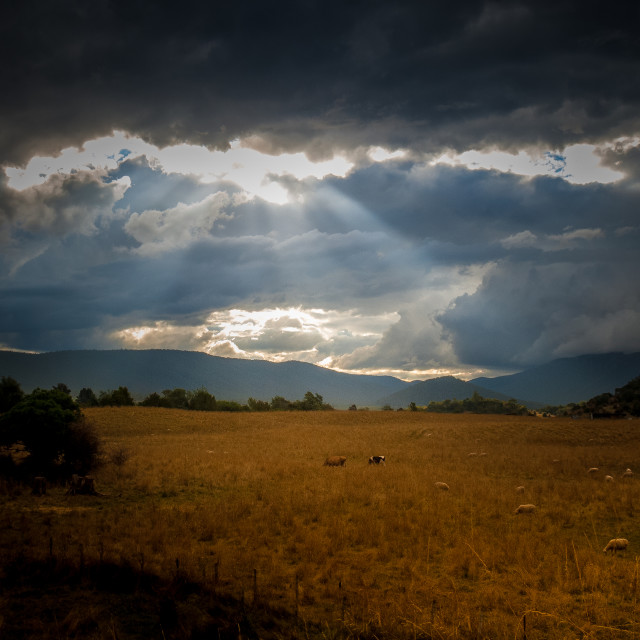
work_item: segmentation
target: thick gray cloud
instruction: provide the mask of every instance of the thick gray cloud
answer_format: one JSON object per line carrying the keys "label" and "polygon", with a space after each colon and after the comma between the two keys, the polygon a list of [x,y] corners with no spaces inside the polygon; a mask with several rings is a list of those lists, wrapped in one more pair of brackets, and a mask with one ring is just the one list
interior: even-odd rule
{"label": "thick gray cloud", "polygon": [[37,152],[56,153],[60,148],[120,129],[142,136],[159,145],[188,141],[224,148],[236,136],[260,135],[270,150],[303,149],[316,156],[326,156],[335,147],[383,144],[428,150],[497,144],[509,149],[529,143],[557,148],[576,140],[609,138],[638,130],[640,90],[636,81],[640,47],[635,31],[639,10],[632,4],[616,4],[524,1],[515,5],[470,1],[447,5],[419,2],[282,2],[276,7],[262,3],[183,3],[178,6],[144,2],[36,2],[14,4],[4,12],[0,33],[2,103],[0,117],[7,124],[0,132],[0,162],[24,162]]}
{"label": "thick gray cloud", "polygon": [[596,261],[583,264],[557,262],[545,265],[526,263],[514,264],[508,260],[497,265],[485,278],[481,287],[474,294],[461,296],[439,319],[449,333],[459,359],[467,363],[500,366],[524,366],[541,363],[554,358],[622,350],[640,351],[640,333],[638,329],[640,317],[640,294],[634,278],[628,275],[638,268],[637,260],[619,262],[613,258],[607,264]]}

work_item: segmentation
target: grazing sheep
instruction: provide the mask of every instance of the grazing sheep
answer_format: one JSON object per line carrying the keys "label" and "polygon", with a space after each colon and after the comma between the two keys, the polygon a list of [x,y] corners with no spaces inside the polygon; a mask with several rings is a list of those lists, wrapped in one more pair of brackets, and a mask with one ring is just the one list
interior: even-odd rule
{"label": "grazing sheep", "polygon": [[628,468],[624,471],[626,472],[623,472],[622,477],[632,477],[633,475],[632,469]]}
{"label": "grazing sheep", "polygon": [[611,483],[615,480],[614,479],[611,475],[606,475],[604,478],[605,482],[610,483]]}
{"label": "grazing sheep", "polygon": [[435,487],[441,490],[448,491],[449,489],[449,485],[443,482],[436,482],[435,485]]}
{"label": "grazing sheep", "polygon": [[384,465],[386,464],[384,455],[374,455],[369,458],[369,464],[380,464]]}
{"label": "grazing sheep", "polygon": [[480,454],[479,452],[479,457],[483,457],[489,455],[485,452],[481,452]]}
{"label": "grazing sheep", "polygon": [[468,457],[474,457],[478,455],[477,452],[472,452],[468,454]]}
{"label": "grazing sheep", "polygon": [[537,508],[535,505],[531,504],[522,504],[524,505],[519,505],[516,509],[514,513],[517,514],[524,514],[522,513],[530,514],[535,512]]}
{"label": "grazing sheep", "polygon": [[587,473],[590,474],[594,474],[598,472],[599,470],[599,468],[593,467],[591,468],[589,468]]}
{"label": "grazing sheep", "polygon": [[525,487],[523,486],[520,486],[516,487],[516,492],[519,493],[524,493],[525,491]]}
{"label": "grazing sheep", "polygon": [[612,553],[616,553],[618,551],[622,551],[626,550],[628,544],[628,540],[623,538],[616,538],[610,540],[607,544],[603,550],[603,552],[612,551]]}
{"label": "grazing sheep", "polygon": [[345,466],[347,458],[344,456],[331,456],[326,459],[323,466]]}

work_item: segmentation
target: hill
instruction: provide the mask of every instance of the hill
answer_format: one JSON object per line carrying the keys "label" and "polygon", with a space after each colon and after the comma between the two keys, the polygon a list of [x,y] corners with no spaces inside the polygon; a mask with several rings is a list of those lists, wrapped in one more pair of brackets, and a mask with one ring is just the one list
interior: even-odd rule
{"label": "hill", "polygon": [[[452,376],[447,376],[414,383],[407,387],[378,400],[378,404],[383,406],[387,404],[394,408],[406,407],[412,402],[423,407],[433,401],[440,402],[449,399],[456,399],[461,400],[472,397],[475,392],[485,398],[492,398],[505,401],[511,399],[512,397],[478,385],[458,379]],[[542,404],[518,399],[519,403],[531,408],[540,408]]]}
{"label": "hill", "polygon": [[603,393],[613,393],[615,389],[624,385],[640,374],[640,353],[625,354],[621,353],[589,355],[560,359],[511,375],[492,378],[475,378],[472,383],[514,398],[526,398],[539,403],[553,405],[563,405],[584,401]]}
{"label": "hill", "polygon": [[376,407],[388,404],[395,408],[406,407],[412,402],[423,406],[432,401],[469,398],[476,392],[486,398],[502,400],[514,399],[530,408],[581,402],[603,393],[611,393],[640,374],[640,353],[592,355],[561,359],[511,375],[492,378],[479,378],[466,382],[450,376],[410,383],[391,376],[373,376],[342,373],[307,363],[292,361],[281,363],[218,357],[198,352],[167,350],[78,350],[32,354],[0,350],[0,376],[12,376],[27,393],[36,387],[49,388],[60,382],[66,383],[75,395],[84,387],[90,387],[97,393],[126,386],[137,402],[153,392],[177,388],[188,390],[205,388],[218,399],[245,403],[249,397],[267,401],[278,395],[291,400],[301,399],[307,391],[320,394],[326,402],[338,408],[345,408],[351,405]]}
{"label": "hill", "polygon": [[12,377],[20,383],[23,390],[28,393],[37,387],[49,388],[60,382],[65,383],[75,396],[84,387],[92,388],[96,393],[126,386],[135,400],[139,401],[152,392],[178,388],[193,390],[204,387],[218,399],[235,401],[245,403],[249,397],[268,401],[278,395],[294,400],[302,398],[307,391],[320,394],[326,402],[340,409],[352,405],[374,405],[378,398],[404,388],[408,383],[390,376],[372,376],[341,373],[310,364],[293,361],[280,363],[217,357],[198,352],[167,350],[118,350],[114,351],[78,350],[33,354],[5,351],[0,351],[0,375]]}
{"label": "hill", "polygon": [[583,403],[573,404],[560,408],[557,415],[578,415],[589,416],[593,418],[620,417],[640,417],[640,375],[622,387],[616,389],[614,394],[607,392],[598,395]]}

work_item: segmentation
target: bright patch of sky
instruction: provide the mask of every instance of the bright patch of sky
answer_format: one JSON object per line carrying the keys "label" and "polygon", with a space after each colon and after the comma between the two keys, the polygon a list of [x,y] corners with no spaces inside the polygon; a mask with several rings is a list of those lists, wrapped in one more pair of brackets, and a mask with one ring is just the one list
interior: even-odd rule
{"label": "bright patch of sky", "polygon": [[[13,167],[5,168],[9,187],[19,190],[44,183],[51,174],[69,175],[81,171],[104,172],[115,170],[123,161],[145,156],[151,165],[165,172],[193,176],[204,184],[224,180],[239,185],[249,197],[257,196],[272,203],[283,204],[289,201],[289,194],[278,178],[288,175],[300,180],[312,177],[319,180],[329,175],[345,177],[355,165],[341,155],[322,162],[313,162],[303,153],[266,154],[249,147],[240,140],[234,140],[227,151],[210,150],[202,146],[183,144],[159,148],[122,132],[116,132],[110,136],[88,141],[80,148],[66,148],[54,157],[33,157],[24,169]],[[601,164],[599,153],[613,148],[625,142],[619,140],[599,147],[583,144],[570,146],[561,151],[539,153],[524,150],[514,154],[496,150],[491,151],[471,150],[458,154],[446,153],[431,163],[466,167],[470,169],[492,169],[526,176],[545,175],[557,176],[575,184],[585,184],[591,182],[610,183],[624,177],[621,173]],[[406,151],[399,149],[393,150],[372,146],[366,154],[372,162],[384,162],[405,157]]]}
{"label": "bright patch of sky", "polygon": [[285,204],[288,200],[288,194],[285,188],[276,181],[278,177],[289,175],[301,180],[311,177],[320,179],[328,175],[345,176],[353,167],[352,163],[340,156],[321,162],[312,162],[302,153],[286,153],[275,156],[266,154],[244,146],[240,140],[233,141],[227,151],[213,151],[201,146],[183,144],[159,148],[122,132],[116,132],[112,135],[86,142],[81,149],[73,148],[64,149],[57,157],[33,157],[24,169],[11,167],[5,169],[9,186],[17,190],[22,190],[34,185],[43,184],[51,174],[71,174],[80,171],[108,171],[116,169],[123,160],[146,156],[151,165],[165,172],[193,176],[203,183],[211,183],[222,180],[233,182],[238,185],[251,197],[256,196],[277,204]]}
{"label": "bright patch of sky", "polygon": [[[351,311],[292,308],[259,309],[257,310],[233,309],[213,311],[203,324],[194,326],[174,325],[168,322],[158,322],[151,325],[129,327],[112,333],[111,338],[124,348],[137,349],[160,348],[170,348],[173,342],[184,345],[187,340],[190,348],[214,355],[267,360],[278,362],[292,359],[312,362],[325,366],[331,365],[333,345],[349,343],[358,346],[376,343],[386,330],[400,318],[396,312],[367,315]],[[326,350],[329,354],[318,363],[322,350]]]}
{"label": "bright patch of sky", "polygon": [[533,151],[520,151],[516,154],[495,150],[489,151],[471,150],[458,154],[444,154],[434,161],[433,164],[449,164],[453,166],[464,166],[470,169],[496,170],[526,176],[537,176],[544,175],[560,177],[571,183],[578,184],[586,184],[594,182],[609,183],[622,179],[624,174],[602,165],[599,152],[614,147],[614,143],[598,147],[587,144],[579,144],[568,146],[562,151],[538,153]]}

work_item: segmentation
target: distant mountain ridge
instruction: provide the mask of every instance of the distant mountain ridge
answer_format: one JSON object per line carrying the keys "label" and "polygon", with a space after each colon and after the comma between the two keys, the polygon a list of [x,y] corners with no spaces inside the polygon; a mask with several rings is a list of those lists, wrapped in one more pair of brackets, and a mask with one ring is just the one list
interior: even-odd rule
{"label": "distant mountain ridge", "polygon": [[198,352],[170,350],[125,350],[103,351],[78,350],[34,354],[0,351],[0,375],[12,377],[20,383],[24,391],[29,392],[36,387],[49,388],[60,382],[65,383],[75,396],[84,387],[90,387],[97,393],[126,386],[135,400],[140,401],[150,393],[177,388],[192,390],[204,387],[218,399],[246,403],[249,397],[269,401],[276,396],[282,396],[290,400],[302,399],[307,391],[319,393],[327,403],[340,407],[373,405],[379,397],[395,392],[410,383],[390,376],[372,376],[341,373],[307,363],[292,361],[281,363],[218,357]]}
{"label": "distant mountain ridge", "polygon": [[277,395],[292,400],[302,399],[307,391],[320,394],[326,402],[339,409],[352,405],[378,407],[388,404],[394,408],[406,407],[412,402],[422,405],[447,399],[464,399],[476,392],[485,398],[514,399],[530,408],[585,401],[601,393],[613,392],[640,374],[640,353],[592,355],[561,359],[511,375],[492,378],[477,378],[468,382],[449,376],[423,381],[407,382],[391,376],[374,376],[342,373],[307,363],[292,361],[281,363],[218,357],[199,352],[158,350],[89,350],[63,351],[33,354],[0,350],[0,376],[14,377],[28,393],[36,387],[49,388],[63,381],[75,396],[84,387],[90,387],[97,393],[126,386],[138,402],[151,393],[176,388],[191,390],[205,388],[218,399],[245,403],[249,397],[269,401]]}
{"label": "distant mountain ridge", "polygon": [[[413,383],[407,388],[398,391],[384,398],[380,398],[379,405],[389,405],[394,408],[405,407],[412,402],[419,406],[425,406],[432,402],[439,402],[449,399],[463,400],[471,397],[476,393],[483,397],[506,401],[514,397],[468,382],[463,381],[451,376],[442,377]],[[541,408],[543,404],[524,400],[519,398],[515,398],[519,403],[531,408]]]}
{"label": "distant mountain ridge", "polygon": [[640,352],[627,354],[615,353],[588,355],[558,359],[542,365],[531,368],[516,374],[491,378],[480,377],[470,381],[474,384],[517,398],[523,397],[533,401],[549,405],[562,405],[584,401],[602,393],[613,393],[615,389],[623,386],[640,374]]}

